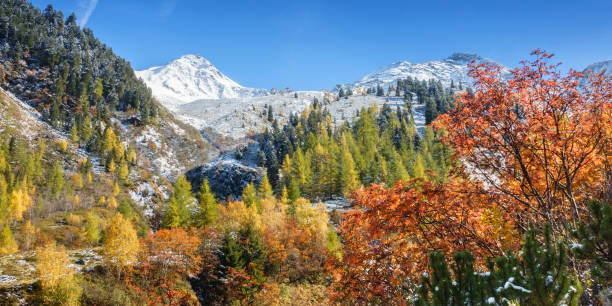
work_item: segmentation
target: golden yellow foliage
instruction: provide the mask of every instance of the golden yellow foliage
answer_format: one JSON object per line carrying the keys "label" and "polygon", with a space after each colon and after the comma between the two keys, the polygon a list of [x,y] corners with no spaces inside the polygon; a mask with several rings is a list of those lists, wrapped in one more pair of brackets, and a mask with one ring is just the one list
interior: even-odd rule
{"label": "golden yellow foliage", "polygon": [[315,207],[307,200],[303,198],[298,199],[294,202],[296,214],[295,212],[296,218],[300,227],[311,232],[311,234],[318,236],[321,238],[325,236],[327,232],[329,220],[329,217],[323,204],[319,202]]}
{"label": "golden yellow foliage", "polygon": [[112,198],[109,198],[106,202],[108,208],[117,208],[118,206],[118,204],[115,198],[114,197],[110,197]]}
{"label": "golden yellow foliage", "polygon": [[1,231],[0,232],[0,255],[6,255],[15,253],[18,250],[18,246],[12,236],[11,230],[8,223],[9,222],[5,223]]}
{"label": "golden yellow foliage", "polygon": [[63,153],[67,152],[68,144],[66,141],[61,140],[57,140],[56,142],[56,146],[57,150]]}
{"label": "golden yellow foliage", "polygon": [[63,277],[64,278],[70,277],[75,273],[74,269],[70,268],[71,261],[64,247],[56,245],[55,241],[51,241],[44,246],[36,250],[36,257],[37,261],[36,266],[36,274],[41,280],[43,288],[48,289],[57,285]]}
{"label": "golden yellow foliage", "polygon": [[117,214],[112,218],[107,231],[105,250],[105,258],[108,264],[114,267],[120,271],[126,266],[132,265],[136,260],[137,255],[139,251],[139,243],[136,231],[129,220],[123,218],[121,214]]}
{"label": "golden yellow foliage", "polygon": [[23,189],[19,189],[12,191],[9,197],[8,210],[8,216],[9,220],[14,220],[19,221],[23,220],[23,213],[32,205],[32,201],[28,193]]}
{"label": "golden yellow foliage", "polygon": [[75,194],[73,198],[73,203],[75,208],[80,206],[81,201],[80,200],[80,196],[79,198],[78,194]]}
{"label": "golden yellow foliage", "polygon": [[120,190],[119,186],[117,182],[115,182],[113,186],[113,196],[117,196],[119,194]]}
{"label": "golden yellow foliage", "polygon": [[254,205],[247,207],[244,202],[240,201],[230,202],[227,206],[221,205],[219,211],[219,224],[223,226],[225,229],[229,229],[233,231],[237,231],[245,224],[252,223],[253,227],[258,231],[262,229],[262,216],[257,211],[257,207]]}
{"label": "golden yellow foliage", "polygon": [[72,305],[79,305],[79,300],[82,290],[75,277],[75,270],[70,267],[71,261],[63,246],[57,246],[53,240],[37,250],[36,255],[37,262],[36,267],[36,274],[41,280],[41,284],[43,288],[42,292],[45,300],[45,304]]}
{"label": "golden yellow foliage", "polygon": [[71,213],[66,216],[66,223],[73,226],[77,226],[77,227],[81,225],[83,221],[83,219],[81,216],[74,214]]}
{"label": "golden yellow foliage", "polygon": [[36,233],[37,235],[37,229],[35,228],[30,220],[29,220],[27,221],[26,221],[21,231],[22,231],[23,238],[21,242],[21,248],[25,250],[29,250],[32,246],[33,245],[35,238]]}
{"label": "golden yellow foliage", "polygon": [[72,184],[74,188],[74,189],[79,190],[83,188],[83,182],[82,175],[78,172],[77,172],[73,175],[72,180]]}

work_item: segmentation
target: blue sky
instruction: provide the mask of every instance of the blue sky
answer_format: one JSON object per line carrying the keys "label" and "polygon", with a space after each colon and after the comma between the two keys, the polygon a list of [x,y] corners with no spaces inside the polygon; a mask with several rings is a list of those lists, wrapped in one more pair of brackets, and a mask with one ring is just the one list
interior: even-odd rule
{"label": "blue sky", "polygon": [[188,0],[33,0],[34,5],[43,8],[50,3],[66,15],[74,11],[79,19],[118,54],[130,61],[136,70],[164,64],[184,54],[199,54],[207,58],[224,73],[242,85],[252,87],[289,87],[301,90],[331,88],[336,84],[355,81],[368,72],[396,61],[406,60],[414,62],[442,59],[457,51],[477,53],[509,66],[516,66],[520,60],[527,58],[530,51],[538,47],[557,54],[556,60],[564,63],[564,67],[582,69],[593,62],[612,59],[612,0],[589,1],[466,1],[384,1],[281,0],[277,1]]}

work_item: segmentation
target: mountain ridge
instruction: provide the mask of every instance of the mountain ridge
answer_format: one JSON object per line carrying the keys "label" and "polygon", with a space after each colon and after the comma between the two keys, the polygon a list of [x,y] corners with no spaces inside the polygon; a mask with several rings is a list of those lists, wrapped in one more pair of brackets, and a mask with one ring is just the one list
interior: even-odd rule
{"label": "mountain ridge", "polygon": [[200,55],[188,54],[180,57],[162,66],[156,66],[143,70],[134,72],[152,89],[154,94],[158,99],[163,101],[165,106],[174,109],[180,105],[203,99],[224,99],[250,97],[267,95],[268,91],[264,89],[250,88],[242,86],[225,75],[220,71],[209,61]]}
{"label": "mountain ridge", "polygon": [[372,87],[381,86],[387,88],[392,85],[399,79],[405,79],[409,77],[415,78],[422,81],[433,79],[441,81],[445,87],[450,86],[451,82],[459,83],[463,85],[470,85],[472,81],[467,74],[469,70],[468,64],[473,61],[477,64],[484,63],[489,63],[499,65],[502,69],[502,74],[506,75],[510,72],[506,67],[492,60],[473,53],[456,52],[444,59],[417,63],[406,61],[395,62],[375,70],[365,75],[360,79],[353,83],[337,85],[336,89],[343,88],[350,88],[354,90],[359,88],[364,89]]}

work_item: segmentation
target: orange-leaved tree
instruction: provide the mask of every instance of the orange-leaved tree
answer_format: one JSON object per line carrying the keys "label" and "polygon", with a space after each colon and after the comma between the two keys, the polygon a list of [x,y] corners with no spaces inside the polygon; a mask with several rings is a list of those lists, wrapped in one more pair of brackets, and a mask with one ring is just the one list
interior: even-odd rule
{"label": "orange-leaved tree", "polygon": [[463,162],[465,169],[473,178],[484,183],[488,191],[508,197],[503,209],[518,212],[523,224],[544,220],[552,224],[554,228],[561,229],[567,224],[577,222],[586,211],[585,201],[591,197],[596,197],[610,191],[612,111],[612,80],[603,74],[582,73],[570,70],[566,75],[560,74],[558,64],[549,64],[552,55],[536,49],[532,54],[536,60],[522,62],[522,67],[512,70],[510,79],[503,79],[498,66],[488,64],[472,65],[469,75],[475,80],[475,94],[471,95],[467,93],[459,95],[455,108],[438,119],[436,125],[449,131],[445,139],[455,150],[455,159]]}
{"label": "orange-leaved tree", "polygon": [[428,255],[435,250],[442,250],[449,253],[462,250],[470,250],[481,255],[495,255],[503,251],[503,245],[491,239],[495,227],[482,221],[482,215],[487,211],[487,205],[495,203],[495,198],[481,192],[481,188],[472,184],[465,178],[454,177],[443,185],[420,179],[414,179],[407,182],[399,182],[390,190],[378,185],[374,185],[364,190],[357,190],[353,195],[355,209],[346,216],[339,229],[343,242],[341,261],[330,260],[327,265],[334,277],[332,288],[332,298],[338,301],[349,302],[353,304],[392,304],[405,298],[414,287],[419,274],[427,269]]}

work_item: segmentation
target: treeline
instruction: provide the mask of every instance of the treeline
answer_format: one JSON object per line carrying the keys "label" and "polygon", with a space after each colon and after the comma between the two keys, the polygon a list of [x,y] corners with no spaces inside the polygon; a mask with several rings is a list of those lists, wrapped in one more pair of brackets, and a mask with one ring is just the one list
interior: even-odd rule
{"label": "treeline", "polygon": [[298,115],[292,113],[287,124],[281,128],[275,123],[272,130],[264,132],[261,137],[258,158],[260,165],[266,167],[268,176],[273,187],[279,195],[285,187],[295,197],[302,195],[312,199],[318,198],[325,199],[341,195],[347,195],[361,185],[384,184],[391,187],[396,181],[416,177],[434,176],[442,180],[451,167],[450,159],[451,149],[439,141],[445,131],[435,132],[428,127],[421,136],[417,132],[410,102],[394,110],[387,104],[379,109],[375,105],[362,109],[353,120],[352,124],[345,122],[337,128],[333,126],[330,114],[317,100],[309,108]]}
{"label": "treeline", "polygon": [[431,123],[438,115],[443,114],[454,107],[455,99],[455,94],[466,91],[471,94],[473,89],[464,86],[460,83],[457,87],[452,79],[449,87],[445,88],[440,80],[431,79],[427,81],[423,80],[420,81],[415,78],[409,77],[405,79],[398,79],[395,84],[390,86],[387,91],[380,85],[364,89],[360,87],[354,91],[350,87],[346,89],[342,88],[338,89],[338,99],[343,98],[347,98],[354,94],[361,94],[366,96],[371,94],[380,97],[386,96],[403,97],[403,100],[407,103],[417,102],[421,104],[425,104],[425,114],[426,124]]}
{"label": "treeline", "polygon": [[42,11],[24,0],[9,0],[0,2],[0,82],[26,99],[34,107],[43,114],[44,119],[59,129],[72,134],[73,140],[93,151],[100,149],[97,145],[104,134],[105,127],[111,125],[111,120],[120,112],[137,117],[136,121],[146,124],[155,122],[158,115],[158,109],[147,86],[135,76],[130,63],[114,54],[112,49],[103,44],[95,37],[90,29],[79,27],[74,13],[65,18],[61,11],[57,11],[50,5]]}

